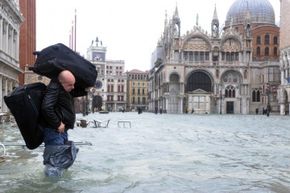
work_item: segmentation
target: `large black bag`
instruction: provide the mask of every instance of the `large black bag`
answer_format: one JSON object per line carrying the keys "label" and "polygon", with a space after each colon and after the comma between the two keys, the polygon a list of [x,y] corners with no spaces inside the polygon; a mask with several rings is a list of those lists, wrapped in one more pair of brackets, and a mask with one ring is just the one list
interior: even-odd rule
{"label": "large black bag", "polygon": [[46,88],[45,84],[39,82],[37,83],[28,84],[26,85],[17,87],[10,95],[4,96],[4,100],[7,106],[14,117],[27,147],[30,149],[34,149],[38,147],[43,141],[43,133],[40,124],[40,111],[41,105]]}
{"label": "large black bag", "polygon": [[37,57],[34,66],[28,68],[37,74],[45,76],[49,78],[56,78],[62,70],[68,70],[72,72],[76,78],[75,89],[78,92],[85,90],[85,88],[94,86],[96,81],[97,75],[96,67],[90,62],[66,46],[60,43],[59,43],[45,48],[39,52],[33,52]]}

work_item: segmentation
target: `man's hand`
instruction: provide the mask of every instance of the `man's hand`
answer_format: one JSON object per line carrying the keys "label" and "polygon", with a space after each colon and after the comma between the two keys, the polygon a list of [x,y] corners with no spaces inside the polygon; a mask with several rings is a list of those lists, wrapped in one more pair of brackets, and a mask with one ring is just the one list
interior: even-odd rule
{"label": "man's hand", "polygon": [[61,123],[57,130],[59,131],[57,132],[64,133],[65,129],[65,125],[62,121]]}

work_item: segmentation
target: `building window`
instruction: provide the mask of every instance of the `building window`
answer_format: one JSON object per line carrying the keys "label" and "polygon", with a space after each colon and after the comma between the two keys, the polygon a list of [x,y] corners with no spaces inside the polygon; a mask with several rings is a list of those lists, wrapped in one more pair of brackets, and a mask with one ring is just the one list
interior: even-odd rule
{"label": "building window", "polygon": [[265,50],[265,56],[269,56],[269,47],[266,47]]}
{"label": "building window", "polygon": [[146,104],[146,98],[144,96],[142,99],[142,104]]}
{"label": "building window", "polygon": [[273,39],[274,45],[278,45],[278,37],[276,35]]}
{"label": "building window", "polygon": [[280,72],[279,67],[271,67],[273,68],[268,68],[268,81],[271,82],[279,82],[280,80]]}
{"label": "building window", "polygon": [[260,56],[260,47],[257,47],[256,51],[256,55],[259,56]]}
{"label": "building window", "polygon": [[258,89],[254,89],[252,92],[252,102],[260,102],[261,91]]}
{"label": "building window", "polygon": [[257,45],[260,45],[261,43],[261,37],[259,36],[257,36],[256,42],[257,40]]}
{"label": "building window", "polygon": [[265,37],[265,45],[269,45],[270,43],[270,38],[269,34],[266,34]]}
{"label": "building window", "polygon": [[235,98],[235,88],[232,86],[228,86],[225,90],[225,97],[228,98]]}

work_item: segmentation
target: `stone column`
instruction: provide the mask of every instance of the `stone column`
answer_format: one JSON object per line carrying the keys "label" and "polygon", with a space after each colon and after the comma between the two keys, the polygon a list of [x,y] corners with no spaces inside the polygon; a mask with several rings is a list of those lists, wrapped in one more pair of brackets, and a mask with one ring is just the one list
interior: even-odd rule
{"label": "stone column", "polygon": [[[7,93],[8,87],[8,79],[6,78],[4,78],[4,96],[7,96],[8,92]],[[5,103],[3,103],[3,112],[7,112],[7,107]]]}
{"label": "stone column", "polygon": [[7,21],[6,26],[4,24],[4,28],[6,28],[5,31],[6,29],[6,34],[4,36],[4,41],[3,39],[4,44],[5,52],[9,54],[9,45],[8,47],[9,43],[9,24]]}
{"label": "stone column", "polygon": [[180,112],[182,115],[183,111],[183,97],[181,97],[180,100]]}
{"label": "stone column", "polygon": [[13,88],[13,81],[11,79],[8,83],[8,93],[7,91],[8,94],[12,92]]}
{"label": "stone column", "polygon": [[280,105],[280,115],[285,115],[285,105],[286,104],[282,103]]}
{"label": "stone column", "polygon": [[3,19],[1,15],[0,16],[0,50],[2,50],[3,38]]}
{"label": "stone column", "polygon": [[281,71],[281,84],[284,85],[285,83],[285,74],[283,68]]}
{"label": "stone column", "polygon": [[169,97],[167,95],[165,98],[165,107],[164,111],[165,109],[168,114],[169,106]]}

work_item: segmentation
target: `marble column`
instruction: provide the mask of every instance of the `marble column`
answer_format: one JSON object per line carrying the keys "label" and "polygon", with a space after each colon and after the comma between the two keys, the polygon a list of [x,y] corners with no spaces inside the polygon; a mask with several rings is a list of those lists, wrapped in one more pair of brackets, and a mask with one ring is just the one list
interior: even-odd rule
{"label": "marble column", "polygon": [[[4,86],[3,84],[4,88],[4,94],[3,92],[4,96],[7,96],[8,92],[7,89],[8,91],[8,79],[6,78],[4,78]],[[7,112],[7,107],[5,103],[3,103],[3,109],[2,107],[3,111],[3,112]]]}
{"label": "marble column", "polygon": [[280,104],[280,115],[285,115],[285,104],[283,103],[284,104]]}
{"label": "marble column", "polygon": [[183,98],[181,98],[180,101],[180,112],[182,115],[183,111]]}

